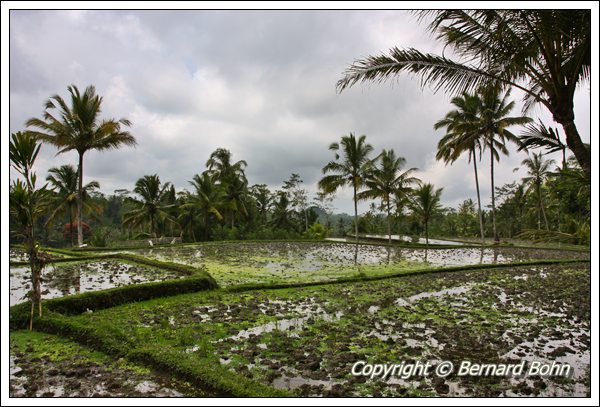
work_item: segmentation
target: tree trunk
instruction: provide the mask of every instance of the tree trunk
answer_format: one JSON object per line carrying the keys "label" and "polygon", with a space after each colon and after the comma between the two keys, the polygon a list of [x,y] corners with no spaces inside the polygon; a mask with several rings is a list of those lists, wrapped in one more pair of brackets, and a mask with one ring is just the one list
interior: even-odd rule
{"label": "tree trunk", "polygon": [[429,243],[428,238],[428,219],[425,219],[425,228],[426,242],[426,246],[427,248]]}
{"label": "tree trunk", "polygon": [[584,144],[581,139],[574,121],[571,119],[562,121],[557,120],[562,126],[566,136],[567,145],[574,154],[584,173],[587,179],[591,180],[591,154]]}
{"label": "tree trunk", "polygon": [[69,226],[70,235],[71,247],[74,247],[74,243],[73,224],[73,209],[71,204],[69,204],[69,210],[70,228]]}
{"label": "tree trunk", "polygon": [[478,174],[476,162],[476,158],[474,148],[473,151],[473,159],[475,178],[477,195],[478,205],[478,212],[480,227],[480,231],[482,243],[482,245],[485,244],[485,237],[483,219],[483,215],[481,207],[480,189],[479,186]]}
{"label": "tree trunk", "polygon": [[308,218],[307,211],[308,210],[304,209],[305,225],[305,231],[308,231]]}
{"label": "tree trunk", "polygon": [[32,330],[33,324],[34,311],[37,305],[39,318],[42,316],[41,285],[41,271],[40,262],[37,255],[37,251],[33,237],[34,229],[33,224],[30,228],[31,236],[26,240],[29,240],[28,244],[29,264],[30,262],[32,284],[31,295],[31,304],[30,313],[29,330]]}
{"label": "tree trunk", "polygon": [[539,199],[540,201],[540,207],[544,220],[547,232],[548,230],[549,232],[549,225],[543,202],[543,199],[541,189],[540,191]]}
{"label": "tree trunk", "polygon": [[355,265],[357,264],[358,248],[359,239],[358,236],[358,223],[357,202],[357,190],[356,185],[353,185],[353,192],[354,208],[355,216],[354,220],[355,226],[355,240],[356,244],[354,260]]}
{"label": "tree trunk", "polygon": [[494,156],[493,151],[491,146],[490,148],[491,164],[491,190],[492,212],[492,221],[493,229],[494,243],[499,243],[499,238],[497,233],[496,222],[496,213],[495,202],[494,169]]}
{"label": "tree trunk", "polygon": [[83,157],[84,153],[79,151],[79,182],[77,200],[77,224],[78,242],[78,246],[83,246],[83,239],[82,216],[82,212],[83,190]]}
{"label": "tree trunk", "polygon": [[388,236],[388,244],[391,248],[392,243],[391,236],[391,227],[390,208],[390,200],[388,196],[387,201],[387,216]]}
{"label": "tree trunk", "polygon": [[536,190],[538,201],[537,221],[538,230],[541,230],[541,214],[542,210],[541,203],[541,195],[540,186],[538,182],[536,180]]}
{"label": "tree trunk", "polygon": [[193,216],[190,222],[191,235],[193,242],[196,242],[196,239],[194,229],[194,227]]}

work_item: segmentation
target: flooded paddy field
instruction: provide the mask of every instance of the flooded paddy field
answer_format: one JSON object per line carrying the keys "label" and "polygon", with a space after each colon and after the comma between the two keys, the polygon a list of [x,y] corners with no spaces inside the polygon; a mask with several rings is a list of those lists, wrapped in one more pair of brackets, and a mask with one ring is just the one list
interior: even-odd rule
{"label": "flooded paddy field", "polygon": [[[56,263],[51,263],[46,266],[42,274],[42,298],[47,299],[86,292],[99,290],[139,283],[157,281],[182,277],[179,273],[169,270],[165,270],[150,266],[130,263],[119,260],[108,259],[110,260],[87,261]],[[31,285],[30,267],[25,266],[10,266],[10,306],[25,301]]]}
{"label": "flooded paddy field", "polygon": [[185,382],[173,380],[164,375],[130,363],[122,359],[115,360],[104,354],[79,345],[59,337],[35,332],[17,331],[10,334],[10,366],[9,393],[10,397],[204,397],[213,395]]}
{"label": "flooded paddy field", "polygon": [[[241,375],[300,396],[584,396],[590,393],[590,264],[509,267],[494,269],[416,275],[369,282],[335,284],[288,289],[246,291],[237,293],[220,290],[178,296],[131,304],[73,317],[79,323],[95,326],[110,326],[138,347],[148,343],[172,349],[187,358],[222,366]],[[352,368],[359,361],[372,364],[430,363],[434,369],[446,360],[458,367],[463,361],[483,364],[552,363],[568,364],[572,369],[569,377],[530,375],[513,377],[495,376],[458,376],[455,371],[445,378],[436,375],[401,377],[373,378],[351,375]],[[519,255],[518,251],[502,251],[502,256]]]}
{"label": "flooded paddy field", "polygon": [[534,259],[589,258],[589,253],[572,251],[564,251],[545,249],[531,249],[506,247],[488,248],[421,249],[397,247],[388,248],[381,245],[359,245],[358,254],[358,265],[354,265],[355,245],[344,243],[277,242],[266,243],[230,243],[172,247],[164,247],[132,251],[132,253],[163,261],[170,261],[205,268],[217,281],[222,286],[255,283],[326,281],[363,274],[368,275],[382,275],[415,268],[515,262]]}

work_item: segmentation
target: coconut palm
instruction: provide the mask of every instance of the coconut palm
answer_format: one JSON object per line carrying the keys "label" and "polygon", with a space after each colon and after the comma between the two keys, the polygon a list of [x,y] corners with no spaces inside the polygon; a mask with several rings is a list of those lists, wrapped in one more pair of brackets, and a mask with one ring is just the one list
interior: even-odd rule
{"label": "coconut palm", "polygon": [[292,210],[290,200],[287,192],[283,191],[276,191],[275,196],[273,200],[273,210],[272,214],[271,225],[277,228],[285,230],[290,230],[294,228],[294,224],[291,218]]}
{"label": "coconut palm", "polygon": [[429,183],[426,183],[417,188],[414,192],[410,205],[413,212],[422,222],[424,226],[427,246],[429,242],[428,238],[429,232],[429,222],[434,213],[440,208],[440,199],[443,188],[435,189],[433,185]]}
{"label": "coconut palm", "polygon": [[546,228],[546,230],[549,230],[549,226],[543,202],[543,194],[542,187],[544,182],[551,173],[550,168],[555,162],[551,159],[546,161],[540,153],[533,155],[522,161],[521,165],[527,169],[528,176],[522,178],[522,182],[530,187],[528,192],[534,192],[537,200],[537,218],[538,230],[541,230],[541,216],[543,216]]}
{"label": "coconut palm", "polygon": [[[201,175],[196,174],[189,183],[194,187],[193,193],[188,193],[186,203],[181,207],[184,209],[193,209],[203,223],[204,229],[204,238],[208,241],[211,225],[211,220],[213,217],[219,220],[224,219],[219,209],[223,206],[226,198],[225,191],[218,186],[208,172],[204,171]],[[193,222],[192,224],[192,235],[193,233]]]}
{"label": "coconut palm", "polygon": [[[78,192],[78,171],[71,165],[64,165],[60,167],[53,167],[48,170],[49,175],[46,178],[55,194],[51,198],[54,209],[47,220],[46,225],[50,224],[58,215],[66,213],[69,215],[70,235],[71,246],[74,246],[73,223],[74,214],[76,217],[76,203]],[[90,213],[96,209],[95,205],[91,205],[86,199],[90,193],[100,188],[98,181],[92,181],[83,186],[83,205]]]}
{"label": "coconut palm", "polygon": [[499,242],[496,224],[495,189],[494,180],[494,161],[500,161],[500,154],[509,155],[506,143],[510,141],[518,145],[520,144],[519,138],[510,131],[507,128],[514,125],[523,125],[531,122],[530,118],[521,116],[507,117],[514,106],[514,102],[509,100],[510,94],[510,90],[501,95],[498,88],[494,87],[489,88],[479,89],[479,95],[480,103],[477,121],[474,124],[474,130],[480,133],[483,137],[483,146],[490,151],[491,196],[492,212],[492,221],[494,240],[495,244]]}
{"label": "coconut palm", "polygon": [[[339,188],[347,185],[353,187],[354,216],[355,236],[356,241],[355,262],[357,262],[358,250],[358,223],[357,194],[364,184],[366,177],[372,166],[372,162],[369,158],[370,153],[373,151],[373,147],[366,142],[366,135],[362,135],[357,139],[352,132],[347,136],[342,136],[340,143],[334,142],[328,148],[335,153],[335,160],[330,162],[322,168],[323,174],[333,173],[323,177],[318,184],[320,189],[326,193],[334,193]],[[340,156],[337,152],[341,150],[343,157],[342,161],[338,163]]]}
{"label": "coconut palm", "polygon": [[434,127],[436,130],[445,127],[446,129],[446,135],[440,139],[436,156],[436,160],[442,160],[447,164],[453,164],[464,152],[468,153],[468,160],[473,163],[478,205],[478,213],[481,239],[483,244],[485,238],[481,203],[480,190],[476,158],[478,152],[481,157],[482,146],[481,139],[481,134],[474,130],[474,124],[477,120],[479,108],[481,104],[478,96],[464,93],[460,96],[454,97],[451,102],[457,109],[448,112],[444,118],[435,123]]}
{"label": "coconut palm", "polygon": [[233,229],[236,214],[240,214],[247,217],[247,180],[244,172],[247,165],[246,161],[242,160],[236,162],[232,162],[232,155],[229,150],[222,148],[217,148],[210,156],[206,163],[210,176],[225,190],[227,197],[223,210],[229,214],[229,219],[232,230]]}
{"label": "coconut palm", "polygon": [[267,216],[269,208],[274,198],[273,194],[271,193],[266,184],[254,184],[250,189],[250,193],[254,201],[259,218],[262,225],[267,224]]}
{"label": "coconut palm", "polygon": [[591,173],[591,154],[582,141],[574,121],[574,93],[578,85],[590,79],[591,65],[591,10],[435,10],[419,12],[422,19],[434,16],[428,29],[453,51],[457,59],[423,53],[413,48],[401,49],[394,47],[386,54],[371,56],[356,61],[345,71],[344,75],[337,83],[337,90],[342,91],[358,82],[369,81],[381,82],[394,77],[403,72],[409,72],[421,78],[422,84],[432,84],[435,90],[443,89],[451,93],[459,93],[498,84],[518,88],[524,93],[524,112],[536,103],[541,103],[552,113],[554,120],[563,126],[568,147],[572,150],[589,180]]}
{"label": "coconut palm", "polygon": [[[54,145],[59,149],[58,154],[74,150],[78,153],[78,167],[79,175],[77,203],[78,245],[83,245],[82,213],[83,195],[83,159],[86,152],[92,150],[97,150],[101,151],[118,148],[123,145],[132,146],[136,144],[135,138],[127,131],[122,128],[132,125],[127,119],[105,119],[100,121],[99,116],[101,112],[102,97],[96,94],[95,86],[88,86],[82,95],[76,86],[72,85],[68,87],[71,98],[70,107],[60,95],[52,95],[45,104],[45,111],[42,119],[34,118],[28,119],[25,125],[39,129],[29,132],[41,140]],[[56,109],[59,116],[53,114]]]}
{"label": "coconut palm", "polygon": [[382,205],[385,209],[387,214],[388,244],[391,246],[391,208],[394,195],[400,192],[407,193],[411,186],[420,182],[418,178],[410,176],[418,169],[412,168],[402,171],[407,159],[403,157],[397,157],[393,149],[385,150],[375,159],[373,167],[365,181],[366,190],[358,194],[358,199],[381,199]]}
{"label": "coconut palm", "polygon": [[169,215],[168,210],[171,206],[167,201],[171,185],[168,181],[162,185],[158,175],[147,175],[137,180],[135,185],[134,192],[139,195],[141,199],[129,197],[128,201],[134,205],[134,209],[124,215],[123,224],[129,226],[134,226],[141,225],[146,222],[150,222],[150,232],[155,238],[157,235],[157,222],[159,218],[164,220],[173,221]]}

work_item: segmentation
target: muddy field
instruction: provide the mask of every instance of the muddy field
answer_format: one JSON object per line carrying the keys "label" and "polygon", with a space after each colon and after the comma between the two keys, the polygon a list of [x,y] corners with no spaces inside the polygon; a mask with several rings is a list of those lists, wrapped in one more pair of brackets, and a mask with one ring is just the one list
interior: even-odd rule
{"label": "muddy field", "polygon": [[[234,294],[220,291],[175,297],[148,304],[135,304],[75,317],[92,324],[110,323],[138,343],[151,342],[176,349],[192,358],[208,359],[255,380],[305,396],[586,396],[589,392],[590,336],[589,281],[589,265],[525,267],[422,275],[365,283],[339,284],[298,289],[255,291]],[[434,365],[447,360],[457,365],[466,360],[476,363],[514,363],[522,361],[568,362],[573,369],[572,377],[447,377],[392,378],[385,380],[355,377],[350,374],[353,364],[360,360],[372,363],[430,362]]]}
{"label": "muddy field", "polygon": [[10,360],[10,384],[9,393],[10,397],[204,397],[213,395],[197,389],[184,381],[170,379],[163,374],[159,374],[142,367],[134,365],[123,360],[113,360],[108,356],[52,335],[21,331],[11,333]]}

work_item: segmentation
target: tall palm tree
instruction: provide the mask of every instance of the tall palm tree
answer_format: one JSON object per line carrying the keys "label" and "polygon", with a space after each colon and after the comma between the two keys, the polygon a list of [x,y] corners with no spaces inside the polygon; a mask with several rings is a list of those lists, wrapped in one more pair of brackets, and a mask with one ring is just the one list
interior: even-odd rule
{"label": "tall palm tree", "polygon": [[254,184],[250,189],[251,196],[254,200],[258,214],[259,219],[262,225],[265,225],[267,222],[267,216],[269,208],[274,198],[273,194],[271,193],[266,184]]}
{"label": "tall palm tree", "polygon": [[226,198],[225,191],[216,184],[208,172],[204,171],[200,177],[197,173],[189,183],[194,187],[194,191],[187,196],[187,201],[182,208],[192,208],[197,212],[203,223],[205,240],[208,240],[211,226],[211,218],[213,217],[219,220],[224,219],[219,209],[223,206]]}
{"label": "tall palm tree", "polygon": [[435,123],[434,127],[436,130],[445,127],[446,129],[446,135],[440,139],[436,156],[436,160],[443,160],[446,164],[453,163],[464,153],[468,153],[468,160],[473,162],[478,205],[478,213],[481,239],[483,245],[485,237],[481,204],[480,190],[476,158],[477,152],[481,156],[482,147],[481,138],[481,134],[476,131],[473,124],[477,121],[479,108],[481,104],[478,96],[464,93],[460,96],[454,97],[451,102],[457,109],[448,112],[444,118]]}
{"label": "tall palm tree", "polygon": [[210,156],[206,163],[208,168],[208,172],[218,184],[222,186],[226,193],[227,197],[224,209],[228,212],[231,227],[233,230],[236,213],[247,217],[247,210],[246,206],[247,196],[247,179],[245,175],[245,169],[247,166],[246,160],[240,160],[236,162],[232,162],[232,155],[229,150],[222,148],[217,148]]}
{"label": "tall palm tree", "polygon": [[411,187],[411,186],[420,182],[418,178],[410,176],[418,169],[414,168],[403,171],[402,170],[407,160],[403,157],[397,157],[393,149],[385,150],[375,159],[373,167],[365,181],[366,190],[357,195],[358,199],[381,199],[382,205],[385,208],[387,215],[388,243],[391,247],[391,208],[394,195],[401,191],[406,193]]}
{"label": "tall palm tree", "polygon": [[[102,97],[96,94],[95,86],[88,86],[82,95],[76,86],[72,85],[68,87],[71,98],[70,107],[60,95],[52,95],[45,104],[45,111],[42,119],[32,118],[26,121],[26,126],[39,129],[30,132],[41,140],[54,145],[59,149],[58,154],[74,150],[78,153],[79,160],[78,165],[79,177],[77,201],[78,246],[83,244],[82,212],[83,192],[83,159],[86,152],[92,150],[97,150],[101,151],[118,148],[123,145],[134,146],[136,142],[135,138],[127,131],[123,130],[123,127],[129,127],[132,123],[126,119],[105,119],[100,121],[99,116],[101,112]],[[56,110],[59,116],[52,114]]]}
{"label": "tall palm tree", "polygon": [[582,141],[574,121],[574,92],[579,84],[590,79],[591,67],[591,10],[437,10],[420,12],[421,19],[433,16],[429,30],[455,53],[456,59],[421,52],[413,48],[401,49],[394,47],[386,54],[371,56],[356,61],[345,71],[344,75],[337,83],[338,92],[363,80],[381,82],[405,72],[409,72],[421,78],[421,84],[432,84],[435,90],[443,89],[452,93],[472,91],[480,87],[500,84],[520,89],[525,95],[524,112],[534,104],[541,103],[551,112],[555,121],[563,126],[568,146],[575,155],[589,180],[591,173],[591,154]]}
{"label": "tall palm tree", "polygon": [[526,167],[528,176],[522,178],[523,183],[529,185],[529,190],[536,193],[535,194],[537,201],[537,218],[538,230],[541,230],[541,215],[543,216],[546,228],[546,230],[549,230],[549,225],[544,206],[542,193],[542,185],[551,173],[550,168],[555,162],[551,159],[546,161],[540,152],[522,161],[521,165]]}
{"label": "tall palm tree", "polygon": [[[357,193],[364,184],[366,178],[372,166],[372,162],[369,158],[370,153],[373,151],[373,147],[366,142],[366,135],[362,135],[357,139],[352,132],[347,136],[342,136],[340,143],[334,142],[328,148],[335,153],[335,160],[330,162],[323,167],[323,174],[332,173],[323,177],[318,184],[320,189],[326,193],[334,193],[339,188],[347,185],[353,188],[355,238],[356,242],[355,263],[356,265],[358,254],[358,222],[357,199]],[[342,161],[338,163],[340,156],[337,152],[341,150],[343,157]]]}
{"label": "tall palm tree", "polygon": [[520,139],[507,129],[514,125],[523,125],[529,123],[531,119],[523,116],[507,117],[514,106],[514,102],[509,100],[510,90],[501,96],[498,87],[490,87],[479,90],[480,105],[477,120],[474,127],[483,137],[484,148],[489,149],[490,153],[491,193],[493,234],[495,243],[499,242],[496,224],[495,189],[494,180],[494,160],[499,161],[501,153],[508,156],[508,151],[506,147],[506,142],[509,141],[519,145]]}
{"label": "tall palm tree", "polygon": [[428,238],[429,232],[429,222],[432,216],[440,207],[440,199],[443,188],[435,189],[433,185],[428,182],[415,190],[410,206],[414,213],[423,223],[425,229],[426,241],[427,246],[429,242]]}
{"label": "tall palm tree", "polygon": [[288,194],[284,191],[276,191],[275,196],[273,200],[273,211],[272,216],[271,223],[274,227],[279,228],[285,230],[290,230],[294,228],[294,224],[291,219],[291,213],[292,211]]}
{"label": "tall palm tree", "polygon": [[157,235],[157,221],[159,218],[172,221],[167,211],[171,206],[167,201],[168,196],[171,184],[168,182],[162,184],[157,174],[152,175],[147,175],[137,180],[135,185],[134,192],[139,195],[141,199],[131,198],[127,200],[134,205],[134,209],[124,215],[123,224],[129,226],[135,226],[140,225],[146,222],[150,222],[150,232],[155,238]]}

